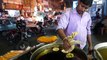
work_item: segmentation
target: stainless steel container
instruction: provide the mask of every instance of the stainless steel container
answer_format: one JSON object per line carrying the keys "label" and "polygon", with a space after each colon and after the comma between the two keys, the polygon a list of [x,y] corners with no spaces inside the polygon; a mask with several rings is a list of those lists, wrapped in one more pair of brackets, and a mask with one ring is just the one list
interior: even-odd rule
{"label": "stainless steel container", "polygon": [[96,58],[98,59],[96,60],[107,60],[107,54],[106,56],[107,52],[107,42],[102,42],[104,43],[100,43],[96,45],[95,44],[94,51],[95,49],[94,56]]}

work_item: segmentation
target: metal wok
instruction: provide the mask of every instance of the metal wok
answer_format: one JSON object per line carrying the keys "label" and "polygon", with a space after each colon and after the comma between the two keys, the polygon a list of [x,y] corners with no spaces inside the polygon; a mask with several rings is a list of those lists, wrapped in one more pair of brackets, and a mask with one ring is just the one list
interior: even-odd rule
{"label": "metal wok", "polygon": [[[38,48],[38,49],[34,51],[30,58],[30,60],[87,60],[87,56],[84,52],[84,51],[78,48],[75,48],[71,53],[75,54],[74,55],[74,57],[72,58],[66,58],[65,55],[67,55],[61,52],[62,46],[62,45],[63,44],[59,43],[54,42],[54,43],[47,44]],[[58,47],[59,49],[60,50],[56,52],[51,49],[54,47]],[[43,52],[44,51],[46,52]],[[42,55],[42,53],[43,53],[43,54]],[[41,55],[41,56],[40,57],[40,55]]]}

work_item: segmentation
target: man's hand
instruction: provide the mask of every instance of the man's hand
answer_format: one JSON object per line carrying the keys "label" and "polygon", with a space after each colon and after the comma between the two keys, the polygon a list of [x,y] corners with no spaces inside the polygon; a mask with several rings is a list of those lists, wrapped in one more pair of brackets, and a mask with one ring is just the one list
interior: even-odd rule
{"label": "man's hand", "polygon": [[67,49],[71,48],[70,42],[66,39],[64,39],[63,42],[64,50],[69,50]]}
{"label": "man's hand", "polygon": [[92,54],[92,50],[93,50],[92,46],[89,46],[88,49],[88,54]]}

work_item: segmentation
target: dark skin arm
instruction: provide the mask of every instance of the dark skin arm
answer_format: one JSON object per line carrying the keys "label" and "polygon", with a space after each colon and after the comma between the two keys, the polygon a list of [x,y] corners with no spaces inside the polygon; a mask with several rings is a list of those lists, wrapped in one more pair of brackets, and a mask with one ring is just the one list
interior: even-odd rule
{"label": "dark skin arm", "polygon": [[88,46],[88,50],[89,52],[87,53],[91,54],[92,48],[92,44],[91,35],[87,35]]}
{"label": "dark skin arm", "polygon": [[65,50],[67,50],[71,47],[67,39],[66,40],[66,36],[63,30],[64,29],[58,29],[57,32],[62,40],[63,40],[63,45]]}

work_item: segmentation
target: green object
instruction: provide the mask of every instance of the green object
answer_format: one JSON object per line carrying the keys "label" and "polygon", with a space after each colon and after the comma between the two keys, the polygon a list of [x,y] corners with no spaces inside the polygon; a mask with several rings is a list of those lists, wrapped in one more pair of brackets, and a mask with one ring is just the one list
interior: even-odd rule
{"label": "green object", "polygon": [[66,56],[66,58],[73,58],[74,56],[74,54],[72,53],[67,53]]}

